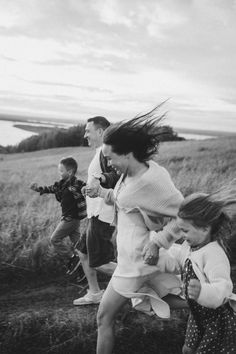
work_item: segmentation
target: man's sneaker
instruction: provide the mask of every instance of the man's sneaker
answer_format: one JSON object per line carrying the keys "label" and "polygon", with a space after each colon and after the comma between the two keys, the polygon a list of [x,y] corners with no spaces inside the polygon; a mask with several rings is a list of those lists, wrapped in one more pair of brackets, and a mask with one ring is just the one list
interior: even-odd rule
{"label": "man's sneaker", "polygon": [[84,305],[95,304],[99,304],[102,298],[104,291],[104,290],[99,291],[101,292],[95,293],[91,293],[91,291],[89,290],[87,290],[87,294],[83,297],[81,297],[77,299],[74,300],[73,303],[75,306]]}
{"label": "man's sneaker", "polygon": [[74,254],[70,259],[67,265],[67,270],[66,274],[71,275],[78,269],[81,264],[81,262],[79,256],[80,255]]}

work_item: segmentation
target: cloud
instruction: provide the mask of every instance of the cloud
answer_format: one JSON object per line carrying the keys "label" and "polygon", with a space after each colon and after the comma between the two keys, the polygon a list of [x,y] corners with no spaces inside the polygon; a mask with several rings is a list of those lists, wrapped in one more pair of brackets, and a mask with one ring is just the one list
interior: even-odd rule
{"label": "cloud", "polygon": [[[184,121],[189,124],[198,114],[210,122],[218,115],[224,114],[232,124],[232,116],[235,112],[236,76],[235,64],[236,60],[235,32],[236,28],[235,20],[236,6],[234,0],[159,0],[150,0],[145,2],[141,0],[87,0],[50,0],[46,1],[34,0],[0,0],[0,45],[2,54],[0,58],[0,89],[4,98],[10,96],[7,107],[21,110],[25,107],[35,113],[48,110],[51,115],[75,115],[76,109],[87,114],[92,111],[105,112],[115,118],[131,116],[150,108],[161,101],[171,97],[172,107],[176,114],[176,123],[181,122],[182,117],[189,117]],[[66,105],[65,101],[70,102],[72,106]],[[24,104],[20,104],[19,95]],[[4,110],[4,99],[2,105]]]}
{"label": "cloud", "polygon": [[125,14],[122,8],[122,3],[117,0],[98,0],[94,2],[93,7],[97,12],[99,15],[102,22],[109,25],[123,25],[126,27],[130,28],[133,26],[131,18]]}

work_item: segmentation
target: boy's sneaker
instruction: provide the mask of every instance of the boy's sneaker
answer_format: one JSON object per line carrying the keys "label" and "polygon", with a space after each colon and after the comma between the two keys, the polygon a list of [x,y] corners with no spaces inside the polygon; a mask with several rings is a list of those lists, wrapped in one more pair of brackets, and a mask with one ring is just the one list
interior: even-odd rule
{"label": "boy's sneaker", "polygon": [[81,263],[79,255],[75,254],[70,258],[70,259],[67,265],[67,270],[66,274],[71,275],[80,267]]}
{"label": "boy's sneaker", "polygon": [[101,292],[95,293],[91,293],[91,291],[89,290],[87,290],[87,294],[84,296],[74,300],[73,303],[73,305],[77,306],[84,305],[95,304],[99,304],[102,298],[104,291],[104,290],[99,291]]}

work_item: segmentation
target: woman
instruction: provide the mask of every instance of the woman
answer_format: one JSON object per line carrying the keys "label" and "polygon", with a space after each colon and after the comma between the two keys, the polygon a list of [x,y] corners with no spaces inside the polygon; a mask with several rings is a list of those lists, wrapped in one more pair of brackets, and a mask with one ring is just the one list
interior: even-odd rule
{"label": "woman", "polygon": [[[97,319],[98,325],[98,331],[97,354],[108,354],[112,353],[114,338],[113,326],[115,317],[117,313],[129,298],[133,298],[137,307],[141,306],[143,310],[150,310],[150,306],[141,300],[149,299],[153,309],[161,317],[169,317],[168,305],[160,299],[169,293],[178,293],[180,284],[177,278],[173,275],[168,276],[160,272],[162,267],[157,267],[158,253],[159,246],[169,247],[179,236],[175,222],[178,209],[183,198],[181,194],[175,187],[167,171],[151,159],[157,152],[160,139],[165,132],[160,125],[163,117],[157,117],[157,108],[143,116],[137,117],[129,121],[114,124],[105,131],[103,139],[103,152],[109,162],[121,175],[114,190],[105,190],[99,186],[98,195],[104,198],[107,203],[114,204],[117,229],[117,267],[105,292],[99,307]],[[88,193],[93,192],[88,189]]]}

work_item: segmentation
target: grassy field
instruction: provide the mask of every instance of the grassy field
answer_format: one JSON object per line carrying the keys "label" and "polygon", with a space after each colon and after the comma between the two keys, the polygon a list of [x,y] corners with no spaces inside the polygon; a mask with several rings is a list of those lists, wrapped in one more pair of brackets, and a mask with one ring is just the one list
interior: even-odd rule
{"label": "grassy field", "polygon": [[[0,188],[1,192],[0,207],[1,216],[0,227],[0,281],[2,285],[0,292],[0,307],[1,312],[0,325],[0,351],[5,354],[16,353],[91,353],[95,353],[96,329],[95,319],[97,306],[90,306],[82,309],[72,308],[72,300],[85,290],[77,285],[75,279],[66,279],[63,275],[63,268],[51,249],[44,250],[40,270],[32,260],[32,247],[41,240],[46,240],[56,225],[60,216],[60,207],[52,195],[40,196],[28,188],[33,181],[43,185],[52,184],[57,178],[57,164],[62,157],[71,156],[75,157],[79,165],[79,177],[86,180],[86,171],[94,152],[88,148],[61,148],[22,154],[0,155]],[[199,190],[208,192],[217,189],[235,177],[236,155],[236,137],[228,137],[202,141],[187,141],[161,144],[157,161],[168,169],[176,185],[184,195]],[[171,321],[162,321],[134,312],[128,305],[118,318],[116,329],[117,340],[114,354],[150,353],[176,354],[181,353],[186,319],[186,313],[173,312]],[[103,281],[102,286],[106,285]]]}

